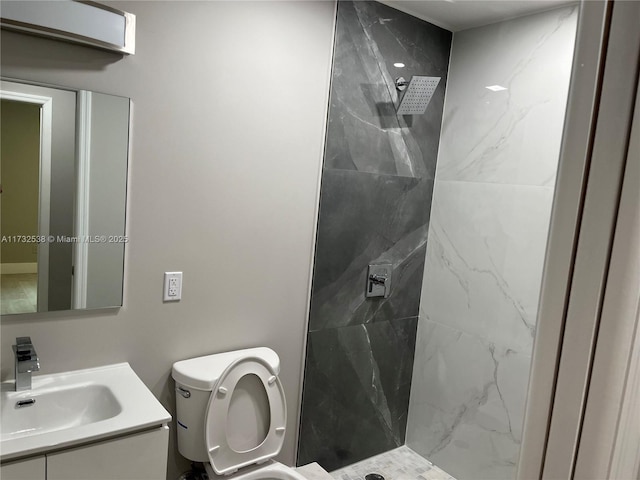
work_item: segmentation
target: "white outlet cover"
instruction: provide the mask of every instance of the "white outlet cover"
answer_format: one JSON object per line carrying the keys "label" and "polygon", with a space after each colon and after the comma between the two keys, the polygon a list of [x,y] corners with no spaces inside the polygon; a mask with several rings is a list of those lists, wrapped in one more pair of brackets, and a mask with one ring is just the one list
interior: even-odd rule
{"label": "white outlet cover", "polygon": [[181,300],[182,286],[182,272],[164,272],[163,295],[163,301],[168,302],[178,301]]}

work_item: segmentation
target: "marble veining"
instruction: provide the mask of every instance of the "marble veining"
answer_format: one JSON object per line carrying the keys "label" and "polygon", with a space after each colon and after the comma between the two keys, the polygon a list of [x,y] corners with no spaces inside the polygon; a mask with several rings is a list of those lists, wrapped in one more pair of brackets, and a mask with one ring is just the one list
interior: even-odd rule
{"label": "marble veining", "polygon": [[[428,236],[407,432],[406,444],[459,479],[512,479],[516,476],[540,288],[572,56],[577,12],[572,6],[456,33],[453,44],[451,69]],[[499,84],[507,89],[493,93],[484,87]]]}
{"label": "marble veining", "polygon": [[[456,33],[453,44],[453,51],[448,89],[452,92],[447,98],[447,108],[444,115],[440,154],[438,160],[438,179],[550,186],[554,185],[571,68],[576,24],[577,7],[570,7],[500,23],[498,28],[494,25]],[[485,87],[499,84],[504,90],[493,92]]]}
{"label": "marble veining", "polygon": [[[440,133],[451,33],[375,2],[361,1],[344,1],[339,3],[334,64],[331,93],[331,104],[324,167],[393,175],[433,179]],[[402,75],[407,79],[416,74],[444,77],[426,113],[420,116],[397,116],[398,93],[395,87],[395,78]],[[400,60],[408,66],[399,70],[392,65]]]}
{"label": "marble veining", "polygon": [[[428,202],[432,194],[431,180],[333,170],[324,171],[310,321],[309,331],[417,316],[420,298],[420,290],[426,245],[429,210],[423,207],[424,202]],[[391,263],[393,267],[391,294],[389,298],[365,299],[367,266],[376,263]]]}
{"label": "marble veining", "polygon": [[322,330],[308,333],[307,360],[300,437],[299,464],[317,461],[325,469],[332,470],[380,453],[404,444],[415,344],[417,317],[383,322]]}
{"label": "marble veining", "polygon": [[521,439],[530,357],[484,339],[426,320],[421,328],[417,343],[423,345],[422,359],[416,358],[413,383],[427,384],[430,388],[412,392],[409,422],[416,427],[408,430],[407,444],[458,478],[471,478],[506,479],[514,477]]}
{"label": "marble veining", "polygon": [[[427,235],[452,33],[373,1],[339,1],[338,6],[334,57],[311,302],[298,459],[302,463],[316,461],[325,468],[335,469],[404,444]],[[403,116],[396,113],[398,95],[393,82],[401,75],[409,80],[413,74],[443,77],[424,115]],[[390,295],[386,298],[365,298],[368,264],[392,263]],[[402,70],[393,66],[398,61],[407,65]]]}
{"label": "marble veining", "polygon": [[405,446],[378,455],[341,469],[329,473],[334,480],[365,480],[366,474],[377,473],[381,475],[387,480],[456,480],[452,476]]}
{"label": "marble veining", "polygon": [[530,352],[533,344],[537,306],[553,193],[551,187],[535,187],[494,184],[439,181],[435,190],[429,236],[421,305],[423,315],[432,320],[481,337],[489,337],[500,344],[507,345],[520,352]]}

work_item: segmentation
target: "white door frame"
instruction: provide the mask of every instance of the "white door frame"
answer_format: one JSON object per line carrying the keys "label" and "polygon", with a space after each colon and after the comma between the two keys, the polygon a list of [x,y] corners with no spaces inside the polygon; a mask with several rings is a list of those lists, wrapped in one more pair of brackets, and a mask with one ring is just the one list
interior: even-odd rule
{"label": "white door frame", "polygon": [[[77,160],[76,165],[77,173],[74,228],[76,237],[82,239],[87,238],[89,230],[90,171],[91,137],[92,91],[79,90],[77,100]],[[86,309],[87,295],[88,242],[79,241],[73,244],[73,259],[74,271],[72,279],[72,309]]]}
{"label": "white door frame", "polygon": [[[611,326],[619,327],[618,321],[603,317],[623,178],[627,161],[629,136],[636,93],[640,42],[637,26],[640,10],[639,2],[582,1],[569,100],[542,289],[518,475],[519,479],[613,478],[602,474],[601,452],[594,445],[606,439],[598,438],[601,432],[612,437],[611,432],[596,427],[611,405],[622,400],[620,394],[613,398],[607,389],[590,390],[597,378],[593,373],[604,367],[605,376],[612,371],[596,356],[597,344],[607,338]],[[629,356],[621,367],[626,370]]]}
{"label": "white door frame", "polygon": [[[636,89],[635,108],[615,225],[615,232],[608,269],[589,385],[574,477],[582,479],[625,479],[638,478],[640,459],[640,333],[638,319],[640,304],[640,84]],[[640,51],[640,35],[636,36],[636,44]],[[640,20],[640,7],[634,16]],[[630,11],[623,16],[633,18]],[[633,43],[633,37],[629,36],[628,40]]]}
{"label": "white door frame", "polygon": [[571,280],[589,162],[590,139],[595,123],[598,92],[600,88],[601,66],[604,56],[603,49],[607,27],[607,7],[605,2],[581,2],[578,20],[574,56],[554,198],[537,318],[536,335],[534,344],[517,478],[522,479],[541,479],[556,381],[557,368],[563,332],[565,311],[571,285]]}
{"label": "white door frame", "polygon": [[[50,208],[51,173],[52,114],[54,100],[50,97],[5,90],[0,90],[0,98],[7,100],[39,105],[40,109],[40,159],[39,182],[38,233],[38,236],[49,238]],[[49,240],[38,243],[37,262],[38,266],[37,307],[38,312],[48,311],[48,282],[49,260]]]}

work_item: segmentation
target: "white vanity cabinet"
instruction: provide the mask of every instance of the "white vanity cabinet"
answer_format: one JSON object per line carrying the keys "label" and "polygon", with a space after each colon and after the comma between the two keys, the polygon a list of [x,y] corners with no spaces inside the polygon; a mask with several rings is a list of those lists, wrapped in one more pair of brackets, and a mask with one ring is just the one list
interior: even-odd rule
{"label": "white vanity cabinet", "polygon": [[0,465],[0,478],[3,480],[46,480],[46,460],[44,455],[40,456],[12,462],[5,463]]}
{"label": "white vanity cabinet", "polygon": [[164,480],[166,476],[168,437],[168,427],[162,427],[154,430],[54,453],[47,455],[47,480]]}
{"label": "white vanity cabinet", "polygon": [[152,430],[50,453],[33,458],[28,458],[20,461],[5,463],[0,466],[0,479],[6,480],[164,480],[166,476],[168,437],[169,428],[166,426]]}

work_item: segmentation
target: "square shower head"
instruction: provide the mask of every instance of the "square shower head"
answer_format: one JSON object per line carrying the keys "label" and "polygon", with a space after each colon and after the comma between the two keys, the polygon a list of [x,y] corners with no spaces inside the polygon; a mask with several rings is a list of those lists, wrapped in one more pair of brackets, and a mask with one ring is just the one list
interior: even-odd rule
{"label": "square shower head", "polygon": [[404,115],[423,114],[425,111],[440,81],[441,77],[418,76],[413,76],[403,96],[397,109],[397,114]]}

